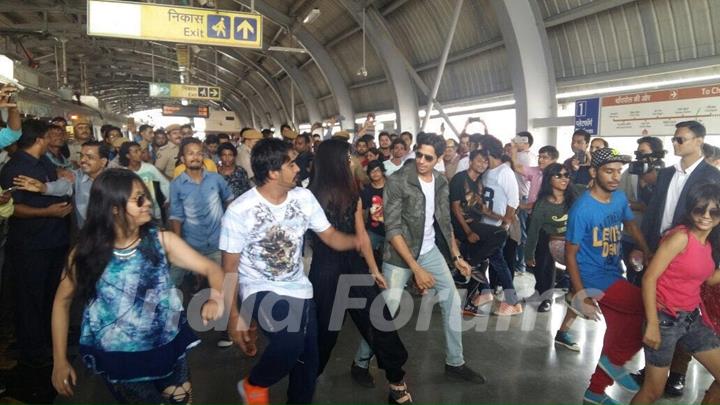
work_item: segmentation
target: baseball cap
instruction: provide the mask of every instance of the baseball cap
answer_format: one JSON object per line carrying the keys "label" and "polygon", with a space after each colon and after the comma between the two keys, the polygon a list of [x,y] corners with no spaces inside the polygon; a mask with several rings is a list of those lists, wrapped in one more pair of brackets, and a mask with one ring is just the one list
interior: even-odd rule
{"label": "baseball cap", "polygon": [[596,151],[592,153],[591,167],[598,168],[606,164],[613,163],[617,162],[625,164],[629,163],[633,159],[628,155],[621,155],[617,149],[611,148],[603,148]]}

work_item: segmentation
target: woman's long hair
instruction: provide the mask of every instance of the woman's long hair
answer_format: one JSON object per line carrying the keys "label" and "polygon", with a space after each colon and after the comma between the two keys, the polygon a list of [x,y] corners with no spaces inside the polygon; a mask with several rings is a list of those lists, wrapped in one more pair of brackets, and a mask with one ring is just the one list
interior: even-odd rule
{"label": "woman's long hair", "polygon": [[332,218],[341,218],[343,213],[351,206],[355,206],[359,197],[357,185],[352,173],[350,165],[349,144],[344,141],[331,139],[320,143],[314,156],[312,178],[309,188],[316,197],[323,208]]}
{"label": "woman's long hair", "polygon": [[[558,163],[554,163],[547,166],[543,171],[543,177],[540,189],[538,194],[537,201],[539,201],[553,195],[552,178],[563,170],[564,166]],[[569,181],[567,189],[564,192],[564,204],[567,209],[571,207],[576,197],[575,193],[572,186],[572,181]]]}
{"label": "woman's long hair", "polygon": [[[689,191],[686,198],[686,211],[680,223],[690,229],[695,227],[692,215],[692,210],[696,207],[700,207],[706,210],[709,204],[713,201],[719,209],[720,207],[720,185],[715,183],[700,183],[692,187]],[[720,225],[713,228],[708,237],[708,241],[711,245],[713,257],[716,264],[720,261]]]}
{"label": "woman's long hair", "polygon": [[[87,209],[87,218],[79,234],[77,244],[69,268],[68,275],[77,287],[78,295],[86,302],[95,298],[96,292],[96,285],[112,257],[116,233],[116,224],[127,233],[129,227],[126,217],[126,205],[131,194],[134,182],[142,186],[148,199],[151,195],[142,181],[135,173],[126,169],[107,169],[95,179],[91,188],[89,201]],[[145,237],[151,228],[155,226],[152,221],[139,227],[141,242],[138,249],[156,266],[160,259],[152,247],[152,242],[147,241]]]}

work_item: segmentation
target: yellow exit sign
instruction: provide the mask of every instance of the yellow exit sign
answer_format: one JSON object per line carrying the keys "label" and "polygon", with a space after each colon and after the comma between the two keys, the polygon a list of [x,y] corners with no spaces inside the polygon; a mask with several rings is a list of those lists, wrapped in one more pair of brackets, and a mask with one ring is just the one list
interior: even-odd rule
{"label": "yellow exit sign", "polygon": [[175,42],[262,49],[262,16],[258,14],[229,12],[205,9],[154,4],[117,1],[88,0],[87,35]]}

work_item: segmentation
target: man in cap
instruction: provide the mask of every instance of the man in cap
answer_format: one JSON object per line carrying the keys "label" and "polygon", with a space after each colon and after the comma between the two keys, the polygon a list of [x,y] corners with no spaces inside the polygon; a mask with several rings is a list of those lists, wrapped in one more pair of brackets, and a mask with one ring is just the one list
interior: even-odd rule
{"label": "man in cap", "polygon": [[179,150],[179,145],[182,138],[181,126],[177,124],[172,124],[166,127],[166,132],[168,140],[167,144],[159,148],[156,153],[156,158],[155,165],[168,179],[172,180],[178,154]]}
{"label": "man in cap", "polygon": [[93,140],[93,137],[91,123],[86,118],[80,117],[73,120],[74,138],[68,141],[68,146],[70,154],[70,160],[74,165],[79,166],[80,164],[80,157],[82,145],[86,142]]}
{"label": "man in cap", "polygon": [[254,180],[254,173],[251,166],[251,154],[252,150],[259,140],[263,139],[263,134],[253,128],[249,128],[241,132],[242,142],[238,147],[238,153],[236,159],[236,164],[244,169],[247,173],[250,180]]}
{"label": "man in cap", "polygon": [[620,265],[622,230],[624,226],[648,258],[650,251],[641,232],[636,224],[625,193],[619,189],[622,167],[631,160],[629,156],[620,155],[616,149],[602,148],[592,155],[590,173],[593,185],[573,205],[570,211],[566,236],[566,264],[570,277],[574,294],[573,305],[588,319],[599,320],[600,309],[607,323],[600,360],[583,398],[584,402],[597,404],[616,403],[604,391],[614,381],[627,390],[635,392],[639,390],[639,386],[624,367],[625,363],[633,357],[642,346],[644,313],[643,301],[640,289],[626,280]]}

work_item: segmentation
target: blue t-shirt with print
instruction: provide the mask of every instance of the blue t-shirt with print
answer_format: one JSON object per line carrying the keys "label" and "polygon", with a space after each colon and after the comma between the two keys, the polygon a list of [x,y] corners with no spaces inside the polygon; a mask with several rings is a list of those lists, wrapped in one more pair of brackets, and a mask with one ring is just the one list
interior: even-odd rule
{"label": "blue t-shirt with print", "polygon": [[590,192],[586,191],[573,205],[570,211],[566,236],[568,242],[578,245],[579,249],[576,256],[580,274],[585,289],[598,289],[605,292],[615,281],[623,278],[622,270],[620,265],[621,255],[621,243],[623,222],[634,219],[627,197],[623,191],[616,191],[611,194],[611,199],[609,203],[604,203],[593,198]]}

